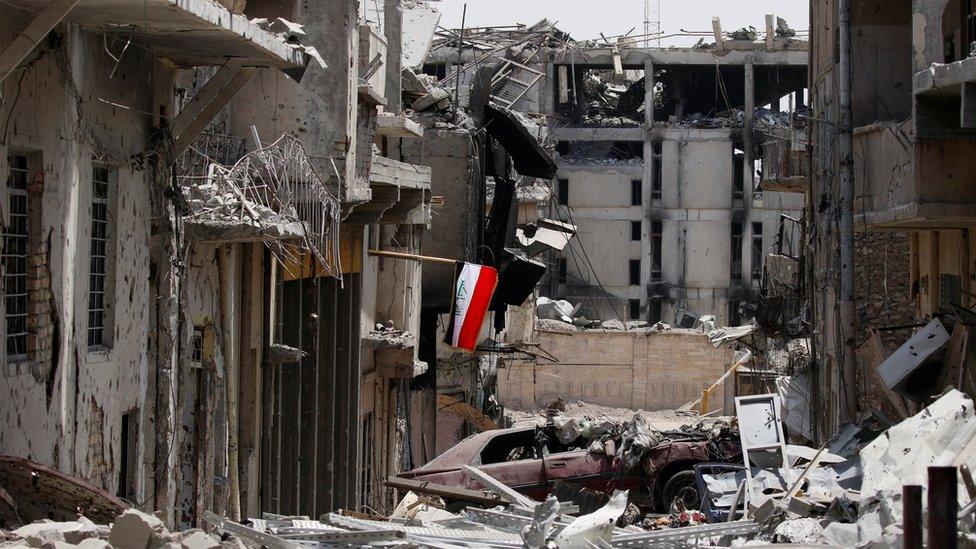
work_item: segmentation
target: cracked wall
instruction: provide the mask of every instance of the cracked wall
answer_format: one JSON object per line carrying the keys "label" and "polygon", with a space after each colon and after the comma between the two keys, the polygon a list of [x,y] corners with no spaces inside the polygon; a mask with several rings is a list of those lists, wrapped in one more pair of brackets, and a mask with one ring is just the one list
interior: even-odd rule
{"label": "cracked wall", "polygon": [[[147,339],[149,209],[146,174],[139,154],[144,151],[152,118],[142,113],[152,110],[151,60],[139,48],[128,51],[117,68],[106,52],[102,38],[70,25],[61,25],[2,86],[0,164],[6,164],[6,152],[26,153],[37,161],[30,166],[32,180],[44,181],[38,197],[36,237],[31,243],[32,329],[37,351],[26,361],[13,361],[4,356],[0,387],[0,453],[20,455],[89,480],[115,493],[118,484],[122,414],[142,405],[147,393]],[[87,345],[91,182],[92,160],[104,162],[118,180],[113,228],[126,239],[115,239],[115,281],[109,313],[114,317],[110,348],[90,351]],[[8,8],[0,27],[0,48],[28,21],[26,14]],[[146,493],[142,475],[136,475],[137,494]],[[6,219],[6,176],[0,181]],[[144,452],[144,440],[130,442],[138,445],[138,456]]]}

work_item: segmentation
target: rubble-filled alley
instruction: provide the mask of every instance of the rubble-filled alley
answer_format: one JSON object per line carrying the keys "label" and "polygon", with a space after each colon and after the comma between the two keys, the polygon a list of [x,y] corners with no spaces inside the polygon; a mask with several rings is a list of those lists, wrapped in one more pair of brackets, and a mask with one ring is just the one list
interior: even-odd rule
{"label": "rubble-filled alley", "polygon": [[[597,29],[592,39],[555,11],[529,25],[514,7],[505,25],[487,26],[460,0],[0,0],[0,329],[0,549],[297,549],[301,547],[561,548],[743,546],[976,547],[976,175],[976,7],[968,0],[812,0],[801,5],[806,21],[778,15],[760,0],[735,3],[742,18],[759,26],[728,27],[728,16],[703,18],[689,31],[662,17],[658,0],[645,0],[643,30]],[[630,7],[620,9],[620,26],[632,27]]]}

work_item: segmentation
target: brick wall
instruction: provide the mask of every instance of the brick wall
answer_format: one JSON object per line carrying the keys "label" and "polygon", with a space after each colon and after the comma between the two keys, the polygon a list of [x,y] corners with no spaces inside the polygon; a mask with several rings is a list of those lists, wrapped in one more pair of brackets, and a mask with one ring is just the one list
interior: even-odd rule
{"label": "brick wall", "polygon": [[[872,329],[912,324],[917,321],[915,305],[911,295],[910,266],[911,255],[908,233],[900,232],[860,232],[855,234],[855,298],[857,329],[857,344],[860,348],[867,339]],[[895,413],[888,400],[881,391],[873,371],[874,365],[860,352],[858,358],[858,397],[860,410],[881,410],[893,417]],[[889,351],[896,348],[910,336],[911,330],[880,331],[883,342]]]}
{"label": "brick wall", "polygon": [[[540,356],[552,355],[556,362],[541,359],[506,362],[498,372],[498,397],[502,404],[510,408],[531,409],[545,406],[557,398],[622,408],[653,410],[674,409],[699,398],[703,389],[715,382],[732,363],[733,351],[727,347],[714,348],[703,333],[681,330],[660,333],[582,332],[571,334],[536,332],[535,339],[539,343]],[[712,393],[713,409],[720,408],[724,400],[724,387]]]}

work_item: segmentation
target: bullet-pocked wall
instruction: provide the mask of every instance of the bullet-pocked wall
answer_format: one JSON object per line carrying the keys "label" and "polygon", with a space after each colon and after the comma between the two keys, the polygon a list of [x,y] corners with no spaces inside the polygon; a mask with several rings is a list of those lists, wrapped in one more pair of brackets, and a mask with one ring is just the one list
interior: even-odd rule
{"label": "bullet-pocked wall", "polygon": [[[0,386],[0,453],[23,456],[77,476],[138,502],[153,490],[144,467],[152,453],[152,433],[145,405],[151,384],[147,357],[150,227],[149,167],[144,155],[152,124],[153,92],[172,90],[154,77],[165,73],[142,48],[133,47],[117,62],[106,52],[103,37],[63,23],[3,82],[0,97],[0,189],[5,227],[3,325],[5,345],[0,346],[4,381]],[[0,48],[5,47],[34,16],[7,6],[0,24]]]}

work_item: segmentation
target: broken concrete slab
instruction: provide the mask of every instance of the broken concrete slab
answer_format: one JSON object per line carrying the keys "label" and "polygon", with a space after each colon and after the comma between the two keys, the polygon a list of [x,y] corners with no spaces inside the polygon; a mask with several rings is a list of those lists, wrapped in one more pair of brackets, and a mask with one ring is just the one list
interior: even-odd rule
{"label": "broken concrete slab", "polygon": [[[927,468],[935,464],[956,465],[967,464],[971,467],[976,465],[976,415],[973,401],[959,390],[950,389],[935,402],[914,416],[892,427],[861,450],[860,459],[863,475],[858,521],[860,545],[899,542],[901,536],[902,512],[901,499],[903,485],[927,486],[928,478]],[[957,489],[960,494],[967,493],[961,477]]]}
{"label": "broken concrete slab", "polygon": [[220,541],[212,536],[200,530],[196,530],[189,535],[181,537],[180,544],[183,549],[217,549],[221,547]]}
{"label": "broken concrete slab", "polygon": [[23,526],[13,531],[14,535],[27,540],[29,544],[39,546],[57,541],[64,541],[71,544],[77,544],[88,538],[97,538],[100,533],[98,527],[89,521],[84,522],[78,521],[61,522],[41,521]]}
{"label": "broken concrete slab", "polygon": [[108,542],[117,549],[145,549],[150,546],[151,539],[169,536],[169,532],[160,518],[154,515],[142,512],[135,509],[128,509],[117,518],[112,526]]}
{"label": "broken concrete slab", "polygon": [[417,111],[423,111],[432,107],[441,101],[450,98],[450,93],[442,88],[433,88],[428,94],[414,101],[412,108]]}

